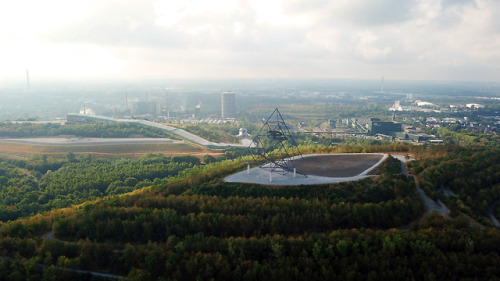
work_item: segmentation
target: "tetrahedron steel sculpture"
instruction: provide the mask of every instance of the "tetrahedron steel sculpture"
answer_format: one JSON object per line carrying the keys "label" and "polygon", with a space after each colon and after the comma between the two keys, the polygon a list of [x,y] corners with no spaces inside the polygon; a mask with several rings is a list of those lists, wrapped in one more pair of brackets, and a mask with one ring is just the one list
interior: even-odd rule
{"label": "tetrahedron steel sculpture", "polygon": [[258,132],[253,138],[252,146],[254,146],[255,153],[252,154],[253,161],[259,163],[261,169],[269,169],[271,173],[275,173],[286,174],[290,172],[304,176],[307,175],[298,173],[293,159],[302,158],[301,154],[292,135],[291,134],[278,109],[276,108]]}

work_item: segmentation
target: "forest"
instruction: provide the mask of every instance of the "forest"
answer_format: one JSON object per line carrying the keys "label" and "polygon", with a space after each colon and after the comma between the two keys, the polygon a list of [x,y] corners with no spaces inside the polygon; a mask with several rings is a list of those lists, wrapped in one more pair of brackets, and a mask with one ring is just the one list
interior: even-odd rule
{"label": "forest", "polygon": [[68,152],[65,160],[61,161],[55,160],[51,161],[45,160],[41,163],[35,162],[35,164],[20,160],[0,160],[0,221],[14,220],[19,217],[31,215],[56,208],[61,208],[110,195],[126,193],[144,187],[160,183],[169,177],[178,175],[181,171],[200,164],[200,160],[196,157],[187,155],[183,156],[166,157],[160,154],[148,154],[137,160],[116,158],[112,160],[98,159],[92,162],[90,154],[77,158],[73,153]]}
{"label": "forest", "polygon": [[[488,210],[500,197],[500,152],[497,147],[445,145],[433,146],[415,146],[385,142],[369,143],[362,141],[330,146],[315,144],[305,140],[299,149],[302,153],[347,153],[386,152],[415,157],[407,166],[410,176],[403,175],[401,161],[391,157],[371,173],[375,176],[360,181],[312,186],[271,186],[223,182],[223,177],[246,168],[244,152],[228,151],[224,157],[203,157],[204,161],[189,155],[167,157],[160,154],[149,154],[139,159],[94,159],[86,155],[76,156],[69,153],[61,160],[39,159],[35,162],[3,159],[0,163],[0,184],[2,195],[2,221],[0,225],[0,280],[108,280],[112,279],[143,280],[397,280],[496,280],[500,274],[500,231],[487,218]],[[443,201],[450,210],[449,216],[428,212],[415,187],[416,181],[432,199]],[[112,274],[106,277],[95,273]],[[493,211],[498,215],[499,205]]]}
{"label": "forest", "polygon": [[461,146],[481,146],[498,147],[500,140],[499,136],[495,134],[486,134],[478,132],[474,132],[468,131],[461,127],[457,125],[453,125],[447,128],[444,127],[435,129],[432,133],[435,133],[447,143],[450,144],[455,144]]}
{"label": "forest", "polygon": [[[435,155],[441,152],[431,153],[437,148],[431,148],[429,152],[418,161],[413,162],[409,164],[413,171],[417,176],[421,186],[426,192],[429,195],[436,199],[441,199],[452,211],[450,215],[455,216],[462,213],[466,214],[482,224],[489,225],[490,223],[487,217],[489,208],[496,200],[500,199],[500,150],[497,148],[486,148],[480,147],[472,148],[468,148],[453,146],[446,146],[443,157],[435,158]],[[447,196],[445,190],[450,190],[455,195]]]}

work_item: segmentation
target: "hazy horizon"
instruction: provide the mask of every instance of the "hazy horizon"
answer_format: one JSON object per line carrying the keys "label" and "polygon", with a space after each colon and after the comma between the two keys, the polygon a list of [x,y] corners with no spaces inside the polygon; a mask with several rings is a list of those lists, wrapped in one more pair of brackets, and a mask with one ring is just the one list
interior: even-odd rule
{"label": "hazy horizon", "polygon": [[[381,86],[383,81],[384,85],[399,84],[433,84],[437,85],[448,84],[476,84],[480,85],[491,84],[491,86],[500,86],[500,81],[457,80],[423,79],[394,79],[386,76],[366,78],[340,78],[336,77],[328,78],[315,77],[303,78],[291,78],[273,77],[251,78],[238,77],[224,78],[196,78],[192,77],[180,78],[158,77],[136,77],[132,78],[106,77],[39,77],[33,76],[30,72],[29,79],[30,86],[37,85],[76,85],[80,84],[93,85],[117,84],[126,85],[138,85],[142,83],[151,84],[163,84],[168,88],[168,83],[178,83],[188,85],[194,83],[219,84],[236,84],[263,83],[267,84],[272,83],[283,83],[285,82],[293,84],[302,83],[313,83],[338,84],[354,82],[366,83]],[[27,88],[27,80],[26,71],[23,76],[16,77],[9,79],[5,77],[0,77],[0,88],[11,87]]]}

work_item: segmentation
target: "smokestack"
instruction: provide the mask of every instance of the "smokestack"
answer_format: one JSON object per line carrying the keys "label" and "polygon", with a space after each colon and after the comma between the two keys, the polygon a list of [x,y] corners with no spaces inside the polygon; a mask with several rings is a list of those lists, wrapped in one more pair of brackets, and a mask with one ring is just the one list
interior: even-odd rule
{"label": "smokestack", "polygon": [[382,76],[381,91],[382,94],[384,91],[384,76]]}
{"label": "smokestack", "polygon": [[199,118],[201,110],[201,103],[199,103],[199,104],[195,106],[195,112],[193,117],[195,118]]}
{"label": "smokestack", "polygon": [[169,91],[165,90],[165,108],[167,112],[168,110],[168,104],[169,106],[168,101],[168,92]]}

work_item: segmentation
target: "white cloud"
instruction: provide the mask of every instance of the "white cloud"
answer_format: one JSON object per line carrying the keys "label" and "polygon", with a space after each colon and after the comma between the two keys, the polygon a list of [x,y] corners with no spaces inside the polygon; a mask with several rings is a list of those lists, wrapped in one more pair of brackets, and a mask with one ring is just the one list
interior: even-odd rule
{"label": "white cloud", "polygon": [[413,9],[413,17],[414,15],[413,22],[418,26],[423,26],[431,23],[434,19],[438,18],[442,10],[442,0],[420,0],[417,4]]}
{"label": "white cloud", "polygon": [[[354,77],[361,78],[378,77],[382,72],[388,77],[411,79],[482,79],[493,70],[500,72],[500,20],[495,15],[500,13],[500,3],[496,0],[379,0],[373,1],[351,0],[209,0],[132,0],[128,1],[108,0],[77,1],[49,0],[45,1],[21,0],[0,2],[0,25],[9,27],[0,30],[1,58],[0,74],[31,65],[43,67],[48,75],[83,75],[197,77]],[[475,70],[471,77],[469,72],[457,70],[469,68]]]}
{"label": "white cloud", "polygon": [[410,13],[415,1],[413,0],[407,0],[403,1],[399,0],[381,0],[375,1],[353,0],[346,1],[346,0],[340,1],[332,1],[329,12],[334,16],[353,24],[368,26],[392,24],[396,24],[410,20]]}
{"label": "white cloud", "polygon": [[378,42],[380,37],[369,31],[364,31],[360,32],[354,36],[357,42],[356,46],[359,52],[362,54],[363,58],[369,61],[376,60],[383,60],[392,50],[392,48],[387,46],[379,46]]}
{"label": "white cloud", "polygon": [[87,2],[83,1],[73,2],[61,0],[34,1],[24,0],[19,0],[17,1],[2,1],[0,4],[0,26],[3,26],[0,30],[0,35],[2,39],[8,37],[18,39],[29,39],[38,35],[49,32],[58,26],[81,20],[91,12],[91,2]]}
{"label": "white cloud", "polygon": [[179,24],[182,25],[186,23],[182,22],[187,18],[195,17],[206,14],[212,14],[219,15],[234,12],[237,7],[238,1],[226,0],[216,0],[212,1],[196,0],[177,1],[175,0],[159,0],[154,3],[154,9],[157,17],[156,22],[157,24],[171,27]]}

